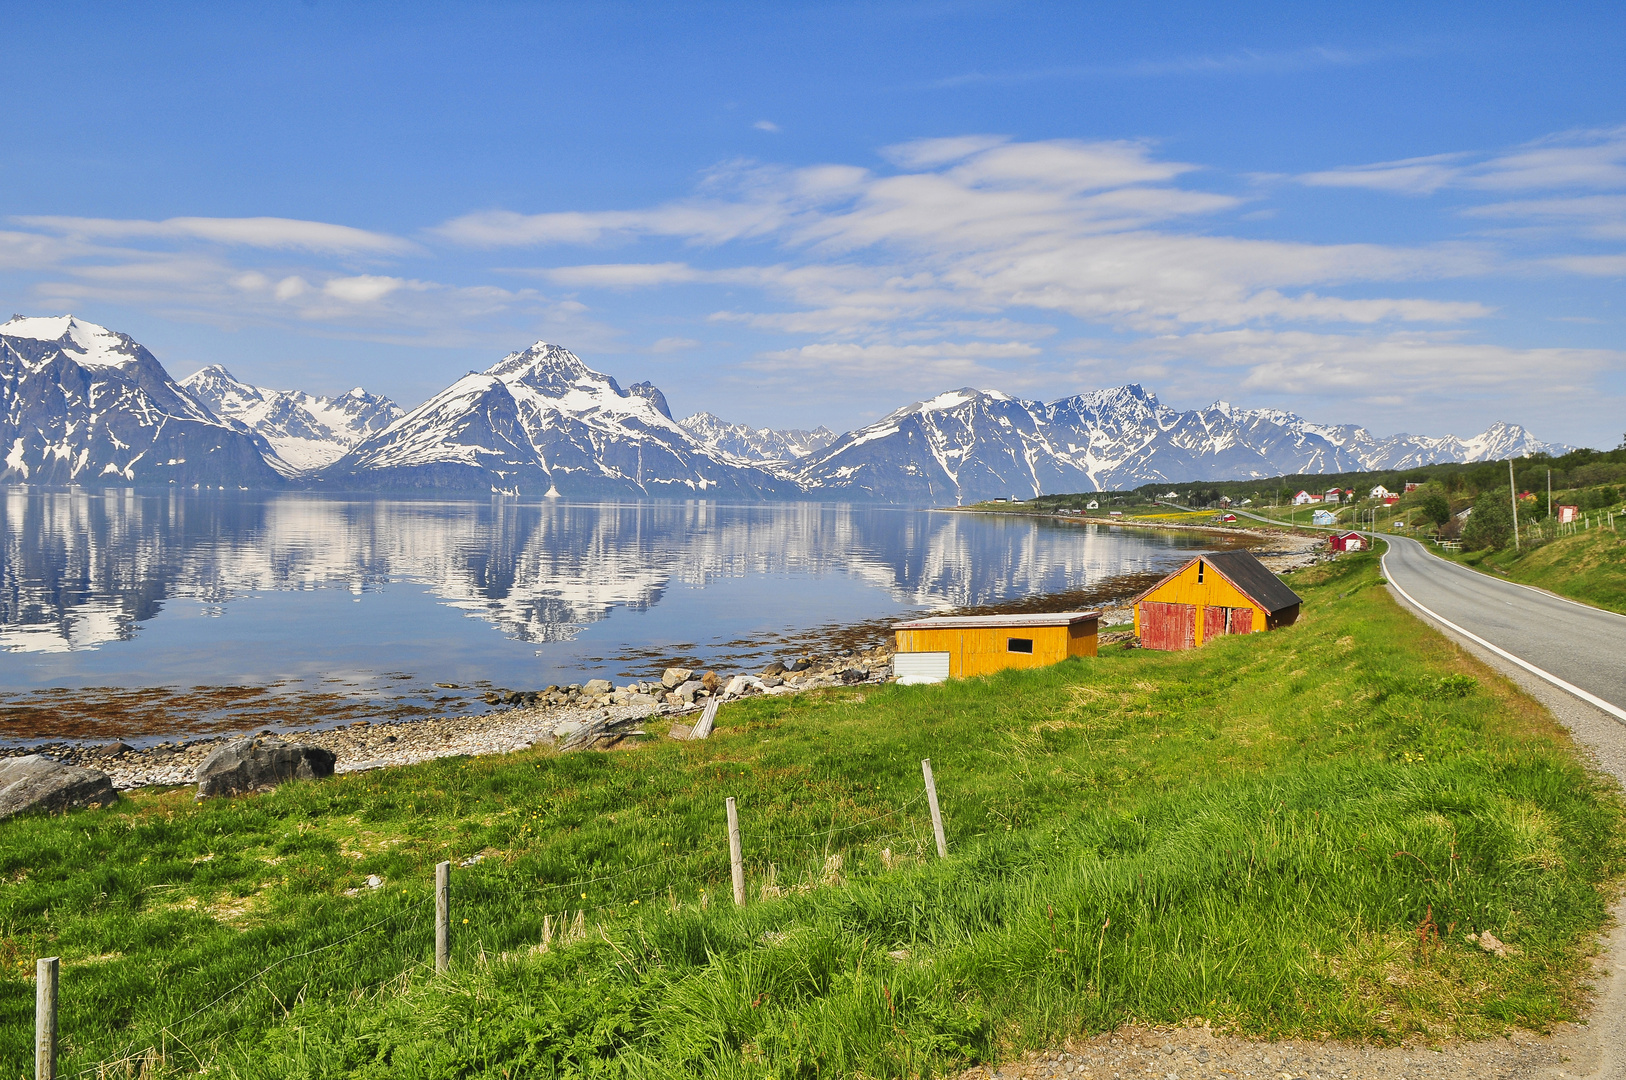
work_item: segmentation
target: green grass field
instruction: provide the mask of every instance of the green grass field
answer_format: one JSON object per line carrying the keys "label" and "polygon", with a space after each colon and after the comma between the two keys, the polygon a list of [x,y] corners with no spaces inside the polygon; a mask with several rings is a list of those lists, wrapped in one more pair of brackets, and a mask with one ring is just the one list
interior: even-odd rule
{"label": "green grass field", "polygon": [[1522,551],[1511,549],[1444,554],[1457,561],[1507,579],[1544,588],[1561,595],[1613,611],[1626,613],[1626,538],[1608,528],[1595,528],[1558,538]]}
{"label": "green grass field", "polygon": [[[1295,576],[1307,606],[1297,626],[1180,655],[1109,649],[1095,659],[939,686],[851,689],[728,705],[708,743],[655,740],[627,752],[458,759],[286,787],[266,796],[194,805],[188,791],[138,793],[115,809],[0,823],[0,1015],[8,1032],[0,1076],[26,1076],[34,956],[62,954],[64,1073],[251,1077],[936,1076],[1123,1023],[1202,1019],[1242,1032],[1392,1041],[1418,1031],[1434,1038],[1540,1027],[1579,1015],[1588,956],[1621,876],[1622,805],[1613,785],[1588,772],[1548,714],[1396,607],[1379,586],[1374,558],[1355,555]],[[453,875],[453,972],[430,971],[432,864],[478,857]],[[730,900],[723,798],[739,797],[750,903],[737,911]],[[937,860],[920,784],[920,758],[933,759],[952,855]],[[1498,960],[1463,939],[1487,928],[1518,951]]]}

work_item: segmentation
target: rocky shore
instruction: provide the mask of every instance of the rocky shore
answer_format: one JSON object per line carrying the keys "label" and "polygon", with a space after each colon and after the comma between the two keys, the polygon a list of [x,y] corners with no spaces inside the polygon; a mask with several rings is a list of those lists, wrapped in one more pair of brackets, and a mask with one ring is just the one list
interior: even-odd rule
{"label": "rocky shore", "polygon": [[[749,696],[791,694],[833,686],[885,683],[891,679],[892,650],[885,646],[818,661],[803,656],[789,665],[773,663],[759,673],[726,675],[673,668],[663,672],[660,678],[616,686],[604,680],[531,691],[493,691],[486,699],[498,708],[486,714],[379,723],[363,721],[333,729],[278,731],[282,737],[333,752],[338,773],[412,764],[436,758],[506,753],[541,745],[566,750],[611,747],[631,738],[659,734],[654,725],[703,710],[709,699],[734,700]],[[72,765],[96,769],[109,775],[116,789],[193,784],[202,761],[222,745],[250,733],[238,732],[137,748],[121,743],[101,744],[60,742],[0,751],[0,758],[39,754]]]}
{"label": "rocky shore", "polygon": [[[280,725],[257,733],[274,734],[333,752],[338,773],[412,764],[443,757],[507,753],[542,745],[564,750],[608,747],[675,728],[680,735],[687,727],[671,721],[701,711],[712,698],[727,701],[749,696],[790,694],[832,686],[888,682],[892,676],[892,647],[880,645],[820,659],[802,656],[788,665],[776,662],[755,673],[728,674],[671,668],[652,678],[617,686],[606,680],[528,690],[505,689],[486,692],[484,700],[493,710],[484,714],[357,722],[326,728]],[[117,789],[193,784],[202,761],[223,744],[255,732],[242,730],[136,748],[126,744],[61,741],[0,750],[0,760],[36,753],[67,764],[106,772]],[[1328,559],[1324,538],[1272,531],[1265,545],[1253,551],[1273,572],[1282,573]],[[1129,625],[1134,615],[1125,598],[1101,606],[1101,629]],[[1101,646],[1135,647],[1132,631],[1102,633]]]}

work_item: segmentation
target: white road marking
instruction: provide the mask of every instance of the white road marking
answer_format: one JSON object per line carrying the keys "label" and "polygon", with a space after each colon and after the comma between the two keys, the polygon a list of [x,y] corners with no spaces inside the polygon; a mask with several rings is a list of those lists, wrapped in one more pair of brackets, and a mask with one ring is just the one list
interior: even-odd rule
{"label": "white road marking", "polygon": [[1413,598],[1388,572],[1386,562],[1391,545],[1385,544],[1385,554],[1380,559],[1380,565],[1389,585],[1399,592],[1406,601],[1435,620],[1502,657],[1524,668],[1537,676],[1588,703],[1608,713],[1621,722],[1626,723],[1626,711],[1489,642],[1439,615]]}

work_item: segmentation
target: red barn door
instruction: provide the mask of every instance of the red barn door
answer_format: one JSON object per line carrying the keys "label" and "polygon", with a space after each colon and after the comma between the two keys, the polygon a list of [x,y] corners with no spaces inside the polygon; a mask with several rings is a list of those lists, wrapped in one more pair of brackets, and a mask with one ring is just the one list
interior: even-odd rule
{"label": "red barn door", "polygon": [[1252,632],[1252,607],[1233,608],[1214,606],[1207,606],[1204,610],[1204,626],[1203,639],[1205,643],[1212,638],[1229,634],[1247,634]]}
{"label": "red barn door", "polygon": [[1141,641],[1144,648],[1168,651],[1191,650],[1195,645],[1196,608],[1192,605],[1144,601],[1141,604]]}

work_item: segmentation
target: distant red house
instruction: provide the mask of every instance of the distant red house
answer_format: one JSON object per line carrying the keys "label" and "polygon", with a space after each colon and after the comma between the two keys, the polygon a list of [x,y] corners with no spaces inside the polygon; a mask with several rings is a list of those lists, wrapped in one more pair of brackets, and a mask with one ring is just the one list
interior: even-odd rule
{"label": "distant red house", "polygon": [[1407,482],[1404,486],[1404,493],[1408,494],[1418,489],[1421,485],[1415,482]]}
{"label": "distant red house", "polygon": [[1554,507],[1559,523],[1572,523],[1578,520],[1579,516],[1579,510],[1578,506],[1561,504]]}
{"label": "distant red house", "polygon": [[1400,497],[1396,495],[1389,495],[1383,499],[1383,505],[1388,506],[1395,505],[1400,501]]}
{"label": "distant red house", "polygon": [[1363,536],[1357,532],[1347,532],[1331,536],[1329,542],[1332,550],[1341,552],[1366,550],[1366,542]]}

